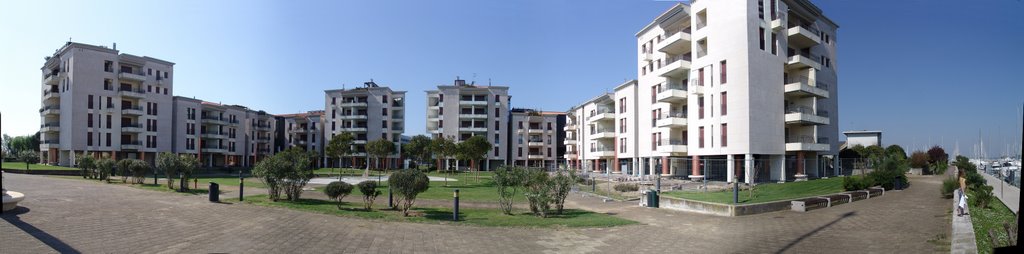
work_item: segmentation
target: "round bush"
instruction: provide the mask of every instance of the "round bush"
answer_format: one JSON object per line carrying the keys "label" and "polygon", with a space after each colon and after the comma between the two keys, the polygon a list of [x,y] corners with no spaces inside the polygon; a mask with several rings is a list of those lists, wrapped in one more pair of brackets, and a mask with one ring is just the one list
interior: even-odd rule
{"label": "round bush", "polygon": [[621,192],[628,192],[637,191],[639,190],[639,186],[635,184],[618,184],[613,187],[614,190]]}
{"label": "round bush", "polygon": [[328,184],[324,189],[324,194],[333,200],[340,202],[343,198],[351,193],[354,187],[354,186],[346,182],[340,181],[335,181]]}

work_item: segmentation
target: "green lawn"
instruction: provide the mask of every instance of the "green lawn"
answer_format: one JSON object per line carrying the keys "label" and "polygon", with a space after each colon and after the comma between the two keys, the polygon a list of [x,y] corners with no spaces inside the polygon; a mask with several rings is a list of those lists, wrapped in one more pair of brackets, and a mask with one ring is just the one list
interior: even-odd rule
{"label": "green lawn", "polygon": [[[403,217],[400,211],[385,210],[386,197],[378,197],[375,203],[374,210],[366,211],[362,209],[361,197],[356,190],[355,195],[348,196],[345,200],[360,200],[356,202],[344,202],[340,210],[333,202],[315,199],[302,199],[296,202],[286,201],[271,202],[265,195],[246,197],[244,203],[266,206],[277,207],[349,217],[407,222],[449,224],[464,224],[482,226],[505,227],[605,227],[635,224],[636,222],[608,215],[581,210],[566,210],[563,215],[554,215],[547,218],[541,218],[527,214],[505,215],[497,209],[460,209],[460,222],[452,222],[452,210],[447,208],[411,208],[411,217]],[[229,199],[224,202],[238,202],[238,199]]]}
{"label": "green lawn", "polygon": [[[755,187],[755,194],[753,198],[749,198],[748,192],[744,190],[739,193],[739,204],[750,204],[817,196],[843,192],[842,181],[842,177],[833,177],[835,178],[813,180],[797,182],[760,184]],[[731,189],[725,191],[705,192],[683,191],[674,191],[664,192],[663,195],[692,200],[727,204],[731,204],[733,200],[733,193]]]}
{"label": "green lawn", "polygon": [[[209,186],[209,182],[214,182],[224,186],[239,186],[240,181],[238,177],[198,177],[198,183],[200,187]],[[246,187],[259,188],[266,188],[266,185],[258,179],[251,177],[247,177],[244,182]],[[189,184],[195,184],[191,180]]]}
{"label": "green lawn", "polygon": [[[76,171],[80,169],[66,167],[46,165],[47,164],[30,164],[29,169],[32,170],[74,170]],[[21,162],[2,162],[2,169],[12,169],[25,170],[25,163]]]}
{"label": "green lawn", "polygon": [[[314,169],[314,174],[321,175],[337,175],[339,174],[351,176],[360,176],[364,173],[365,169],[343,168],[320,168],[315,170]],[[371,174],[375,174],[375,172],[371,170]]]}
{"label": "green lawn", "polygon": [[[627,195],[626,193],[613,190],[611,186],[619,183],[612,183],[605,181],[597,181],[597,185],[599,185],[595,187],[590,185],[577,185],[579,191],[581,191],[621,201],[629,200],[639,198],[639,196],[631,194]],[[641,190],[645,189],[641,185]]]}
{"label": "green lawn", "polygon": [[[968,202],[971,219],[973,224],[976,237],[977,249],[979,253],[992,253],[993,244],[988,233],[990,229],[994,229],[998,238],[1005,243],[997,245],[1000,246],[1006,246],[1005,242],[1007,238],[1007,234],[1003,227],[1003,222],[1008,222],[1013,223],[1015,218],[1014,213],[994,196],[992,201],[988,208],[983,209],[978,207],[972,202]],[[970,201],[972,197],[976,197],[970,191],[968,195]]]}

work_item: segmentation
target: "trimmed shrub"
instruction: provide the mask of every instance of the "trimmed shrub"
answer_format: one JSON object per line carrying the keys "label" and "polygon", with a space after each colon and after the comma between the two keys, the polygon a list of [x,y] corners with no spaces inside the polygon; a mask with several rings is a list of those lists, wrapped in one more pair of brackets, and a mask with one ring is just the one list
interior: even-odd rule
{"label": "trimmed shrub", "polygon": [[529,203],[531,212],[543,218],[547,216],[552,201],[553,201],[551,193],[553,189],[551,178],[549,176],[544,170],[534,169],[528,169],[525,185],[524,193]]}
{"label": "trimmed shrub", "polygon": [[892,157],[886,157],[881,160],[876,169],[867,175],[867,176],[873,184],[879,185],[888,190],[893,189],[898,184],[905,186],[908,181],[905,175],[909,168],[906,162],[898,160]]}
{"label": "trimmed shrub", "polygon": [[556,214],[562,214],[565,200],[577,179],[578,178],[574,170],[559,170],[551,180],[553,187],[553,199],[555,206]]}
{"label": "trimmed shrub", "polygon": [[512,215],[513,203],[518,191],[522,189],[526,174],[526,169],[519,167],[503,167],[496,168],[493,178],[493,180],[497,188],[499,205],[503,213],[507,215]]}
{"label": "trimmed shrub", "polygon": [[375,181],[370,181],[366,181],[360,182],[357,186],[359,190],[363,195],[364,206],[365,210],[370,210],[374,202],[375,198],[382,193],[376,189],[377,185]]}
{"label": "trimmed shrub", "polygon": [[844,190],[848,191],[861,190],[874,186],[873,179],[868,177],[851,176],[843,177],[843,186]]}
{"label": "trimmed shrub", "polygon": [[640,187],[636,184],[629,184],[623,183],[625,184],[618,184],[613,187],[614,190],[621,192],[629,192],[638,191]]}
{"label": "trimmed shrub", "polygon": [[85,154],[82,158],[79,159],[78,164],[82,174],[82,177],[88,179],[95,178],[94,169],[96,169],[95,159],[91,156],[89,154]]}
{"label": "trimmed shrub", "polygon": [[403,216],[408,216],[408,211],[413,205],[417,195],[428,190],[429,188],[429,179],[425,173],[417,169],[405,169],[391,174],[388,180],[389,187],[395,192],[396,192],[399,199],[397,203],[400,203]]}
{"label": "trimmed shrub", "polygon": [[910,167],[915,168],[919,168],[926,169],[928,166],[930,159],[929,155],[927,153],[920,151],[917,151],[913,152],[910,158]]}
{"label": "trimmed shrub", "polygon": [[354,187],[350,184],[342,181],[335,181],[328,184],[324,189],[324,194],[334,201],[336,202],[336,206],[340,209],[342,200],[344,197],[350,194]]}

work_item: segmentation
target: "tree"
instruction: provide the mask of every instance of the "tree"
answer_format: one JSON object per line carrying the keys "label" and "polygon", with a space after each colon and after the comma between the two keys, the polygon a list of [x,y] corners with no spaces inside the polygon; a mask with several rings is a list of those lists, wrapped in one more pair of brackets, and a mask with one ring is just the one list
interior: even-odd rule
{"label": "tree", "polygon": [[98,171],[99,180],[103,180],[109,182],[109,176],[113,171],[115,167],[116,162],[108,157],[105,156],[96,161],[96,167]]}
{"label": "tree", "polygon": [[388,183],[390,188],[397,193],[400,199],[401,207],[404,216],[408,216],[408,211],[412,206],[418,194],[427,191],[429,187],[429,179],[425,173],[418,169],[405,169],[394,173],[389,178]]}
{"label": "tree", "polygon": [[127,178],[128,180],[129,175],[131,175],[131,169],[132,161],[129,160],[131,159],[122,159],[118,161],[117,162],[116,166],[117,164],[116,170],[117,168],[117,174],[121,176],[122,180],[122,183],[127,183]]}
{"label": "tree", "polygon": [[577,176],[574,170],[559,170],[551,180],[553,201],[556,209],[556,214],[562,214],[565,200],[577,180]]}
{"label": "tree", "polygon": [[18,153],[18,158],[21,162],[25,163],[26,170],[29,170],[29,166],[32,164],[35,164],[39,162],[39,158],[38,154],[34,151],[28,150],[23,150]]}
{"label": "tree", "polygon": [[341,210],[341,205],[342,199],[346,196],[350,194],[354,187],[350,184],[346,182],[340,181],[335,181],[328,184],[324,189],[324,194],[332,200],[336,202],[336,206]]}
{"label": "tree", "polygon": [[934,146],[927,151],[929,158],[930,158],[929,163],[944,162],[948,161],[948,155],[944,150],[944,149],[938,146]]}
{"label": "tree", "polygon": [[313,154],[298,148],[293,147],[273,156],[281,156],[286,167],[283,172],[283,177],[284,181],[279,182],[279,184],[284,184],[283,189],[288,199],[292,201],[298,201],[304,187],[313,176],[313,169],[311,165]]}
{"label": "tree", "polygon": [[281,191],[280,187],[284,177],[284,171],[286,170],[287,166],[281,157],[275,155],[267,158],[257,163],[252,171],[252,174],[263,182],[267,187],[269,199],[275,202],[279,200]]}
{"label": "tree", "polygon": [[160,171],[164,172],[167,179],[167,185],[169,189],[174,189],[174,179],[177,175],[181,166],[181,159],[177,156],[172,153],[165,152],[159,154],[156,161],[156,168]]}
{"label": "tree", "polygon": [[438,168],[441,169],[440,163],[441,159],[445,160],[445,170],[448,170],[447,164],[447,160],[451,157],[455,155],[457,147],[455,143],[450,140],[443,137],[437,137],[431,141],[430,149],[438,161]]}
{"label": "tree", "polygon": [[374,202],[375,198],[382,193],[377,189],[377,185],[375,181],[371,181],[367,180],[367,181],[360,182],[357,186],[363,196],[364,206],[365,210],[369,211],[371,209]]}
{"label": "tree", "polygon": [[145,180],[146,176],[149,172],[151,168],[149,164],[144,161],[136,159],[126,159],[119,162],[119,167],[124,166],[127,173],[131,175],[132,180],[132,184],[143,184]]}
{"label": "tree", "polygon": [[189,189],[187,184],[189,180],[199,167],[200,166],[200,162],[198,158],[194,156],[190,155],[183,154],[179,156],[179,170],[181,177],[179,180],[181,187],[178,191],[186,191]]}
{"label": "tree", "polygon": [[352,143],[354,138],[351,133],[347,132],[343,132],[340,134],[333,136],[330,141],[325,148],[325,155],[329,157],[338,159],[339,170],[341,167],[341,159],[345,156],[351,154],[352,150]]}
{"label": "tree", "polygon": [[498,194],[498,199],[500,208],[504,214],[508,215],[512,214],[514,199],[517,193],[522,187],[525,180],[526,170],[520,167],[512,167],[502,166],[495,170],[493,178]]}
{"label": "tree", "polygon": [[418,164],[422,164],[422,162],[429,160],[432,154],[430,149],[432,142],[430,138],[424,135],[416,135],[410,139],[409,143],[405,144],[402,149],[403,153],[409,157],[414,159]]}
{"label": "tree", "polygon": [[95,159],[89,154],[85,154],[82,158],[78,160],[78,165],[82,173],[82,177],[87,179],[95,177],[94,170],[96,167]]}
{"label": "tree", "polygon": [[[395,152],[395,145],[390,141],[386,139],[379,139],[377,140],[371,141],[366,144],[366,150],[368,154],[376,159],[377,164],[380,164],[381,159]],[[364,173],[364,177],[369,177],[369,167]]]}
{"label": "tree", "polygon": [[911,154],[910,160],[910,167],[916,168],[920,168],[924,169],[928,166],[928,162],[930,161],[929,155],[926,153],[922,151],[916,151]]}
{"label": "tree", "polygon": [[550,209],[551,195],[552,185],[549,176],[545,171],[537,169],[527,169],[527,175],[526,180],[524,183],[524,193],[529,203],[531,212],[543,218],[547,216],[547,214]]}
{"label": "tree", "polygon": [[885,148],[885,154],[888,156],[894,156],[899,159],[903,160],[907,159],[907,154],[903,148],[901,146],[893,144]]}
{"label": "tree", "polygon": [[464,158],[469,160],[471,164],[471,168],[475,168],[478,172],[480,170],[474,165],[476,161],[481,160],[485,158],[487,154],[492,148],[491,142],[490,144],[485,137],[481,135],[470,137],[470,138],[464,141],[459,144],[460,150],[464,157]]}

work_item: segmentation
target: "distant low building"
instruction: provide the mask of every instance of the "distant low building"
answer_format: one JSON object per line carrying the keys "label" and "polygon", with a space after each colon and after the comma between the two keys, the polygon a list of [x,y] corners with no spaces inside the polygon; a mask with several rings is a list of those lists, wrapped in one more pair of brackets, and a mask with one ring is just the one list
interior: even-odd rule
{"label": "distant low building", "polygon": [[869,131],[863,130],[861,131],[846,131],[842,133],[847,136],[847,140],[846,147],[853,147],[859,145],[866,147],[874,145],[882,146],[881,138],[883,133],[880,131]]}

